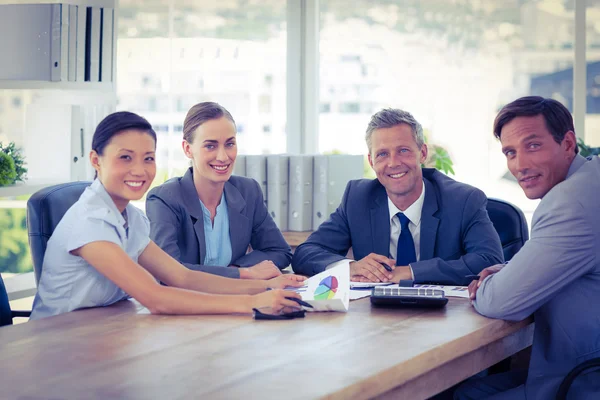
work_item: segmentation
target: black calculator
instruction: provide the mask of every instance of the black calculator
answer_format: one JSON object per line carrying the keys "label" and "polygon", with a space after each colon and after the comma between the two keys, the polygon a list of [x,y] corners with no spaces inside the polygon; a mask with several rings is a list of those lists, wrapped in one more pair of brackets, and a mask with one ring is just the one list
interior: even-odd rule
{"label": "black calculator", "polygon": [[443,290],[439,289],[423,288],[388,286],[377,286],[372,289],[371,299],[371,303],[376,306],[395,307],[410,307],[439,308],[444,307],[448,301]]}

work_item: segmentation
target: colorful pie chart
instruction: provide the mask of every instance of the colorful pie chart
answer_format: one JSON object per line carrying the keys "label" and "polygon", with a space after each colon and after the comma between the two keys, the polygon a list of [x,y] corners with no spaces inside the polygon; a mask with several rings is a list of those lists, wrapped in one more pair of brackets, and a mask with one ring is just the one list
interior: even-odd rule
{"label": "colorful pie chart", "polygon": [[334,276],[330,276],[323,279],[319,284],[314,293],[314,298],[320,300],[324,300],[333,298],[338,288],[338,279]]}

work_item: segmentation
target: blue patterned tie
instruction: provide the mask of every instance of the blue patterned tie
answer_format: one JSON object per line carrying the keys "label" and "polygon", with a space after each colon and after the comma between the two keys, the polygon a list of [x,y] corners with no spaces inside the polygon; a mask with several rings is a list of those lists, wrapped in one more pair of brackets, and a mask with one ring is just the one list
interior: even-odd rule
{"label": "blue patterned tie", "polygon": [[413,238],[408,226],[410,221],[403,213],[397,213],[401,226],[401,231],[398,240],[396,261],[396,265],[401,266],[406,266],[413,262],[417,261],[416,260],[415,248]]}

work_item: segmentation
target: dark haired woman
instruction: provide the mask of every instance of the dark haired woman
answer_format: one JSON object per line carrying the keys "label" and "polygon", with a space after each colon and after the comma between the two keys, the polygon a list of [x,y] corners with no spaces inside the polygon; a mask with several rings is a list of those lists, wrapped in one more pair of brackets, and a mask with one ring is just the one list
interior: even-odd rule
{"label": "dark haired woman", "polygon": [[[205,102],[193,106],[188,112],[184,122],[182,147],[185,154],[193,164],[183,177],[174,178],[150,191],[146,203],[146,211],[151,223],[151,237],[162,249],[189,268],[223,276],[247,279],[269,279],[281,274],[280,269],[289,265],[292,255],[289,247],[267,210],[259,184],[255,181],[246,177],[231,176],[237,154],[236,125],[230,113],[217,103]],[[252,251],[247,253],[250,244]]]}
{"label": "dark haired woman", "polygon": [[[156,135],[151,126],[145,119],[133,113],[119,112],[107,116],[98,126],[93,138],[90,160],[98,176],[93,183],[64,215],[47,244],[39,287],[33,304],[32,319],[38,319],[82,308],[105,306],[131,296],[136,299],[153,313],[168,314],[203,314],[251,312],[252,308],[271,308],[275,313],[286,307],[299,307],[289,298],[300,298],[296,293],[280,290],[265,291],[269,288],[282,288],[288,286],[301,286],[303,278],[292,275],[285,275],[266,281],[241,281],[189,270],[160,249],[149,237],[149,224],[142,212],[128,202],[142,198],[156,175],[155,159]],[[161,286],[156,280],[164,282],[169,286]]]}

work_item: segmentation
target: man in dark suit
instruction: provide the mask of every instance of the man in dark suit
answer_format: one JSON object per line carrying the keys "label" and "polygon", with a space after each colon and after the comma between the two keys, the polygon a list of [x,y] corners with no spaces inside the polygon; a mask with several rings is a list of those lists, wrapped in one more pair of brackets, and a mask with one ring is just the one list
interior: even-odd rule
{"label": "man in dark suit", "polygon": [[372,117],[366,132],[366,140],[369,151],[368,159],[377,176],[375,180],[360,179],[348,182],[340,207],[306,241],[297,248],[292,261],[294,271],[301,274],[313,275],[344,261],[350,247],[356,260],[350,262],[351,279],[356,281],[395,282],[405,279],[412,279],[416,282],[432,282],[444,284],[468,284],[467,275],[476,274],[488,266],[503,262],[503,254],[500,240],[486,212],[487,199],[482,191],[454,180],[433,169],[420,168],[427,157],[427,150],[421,126],[410,113],[396,109],[383,109]]}

